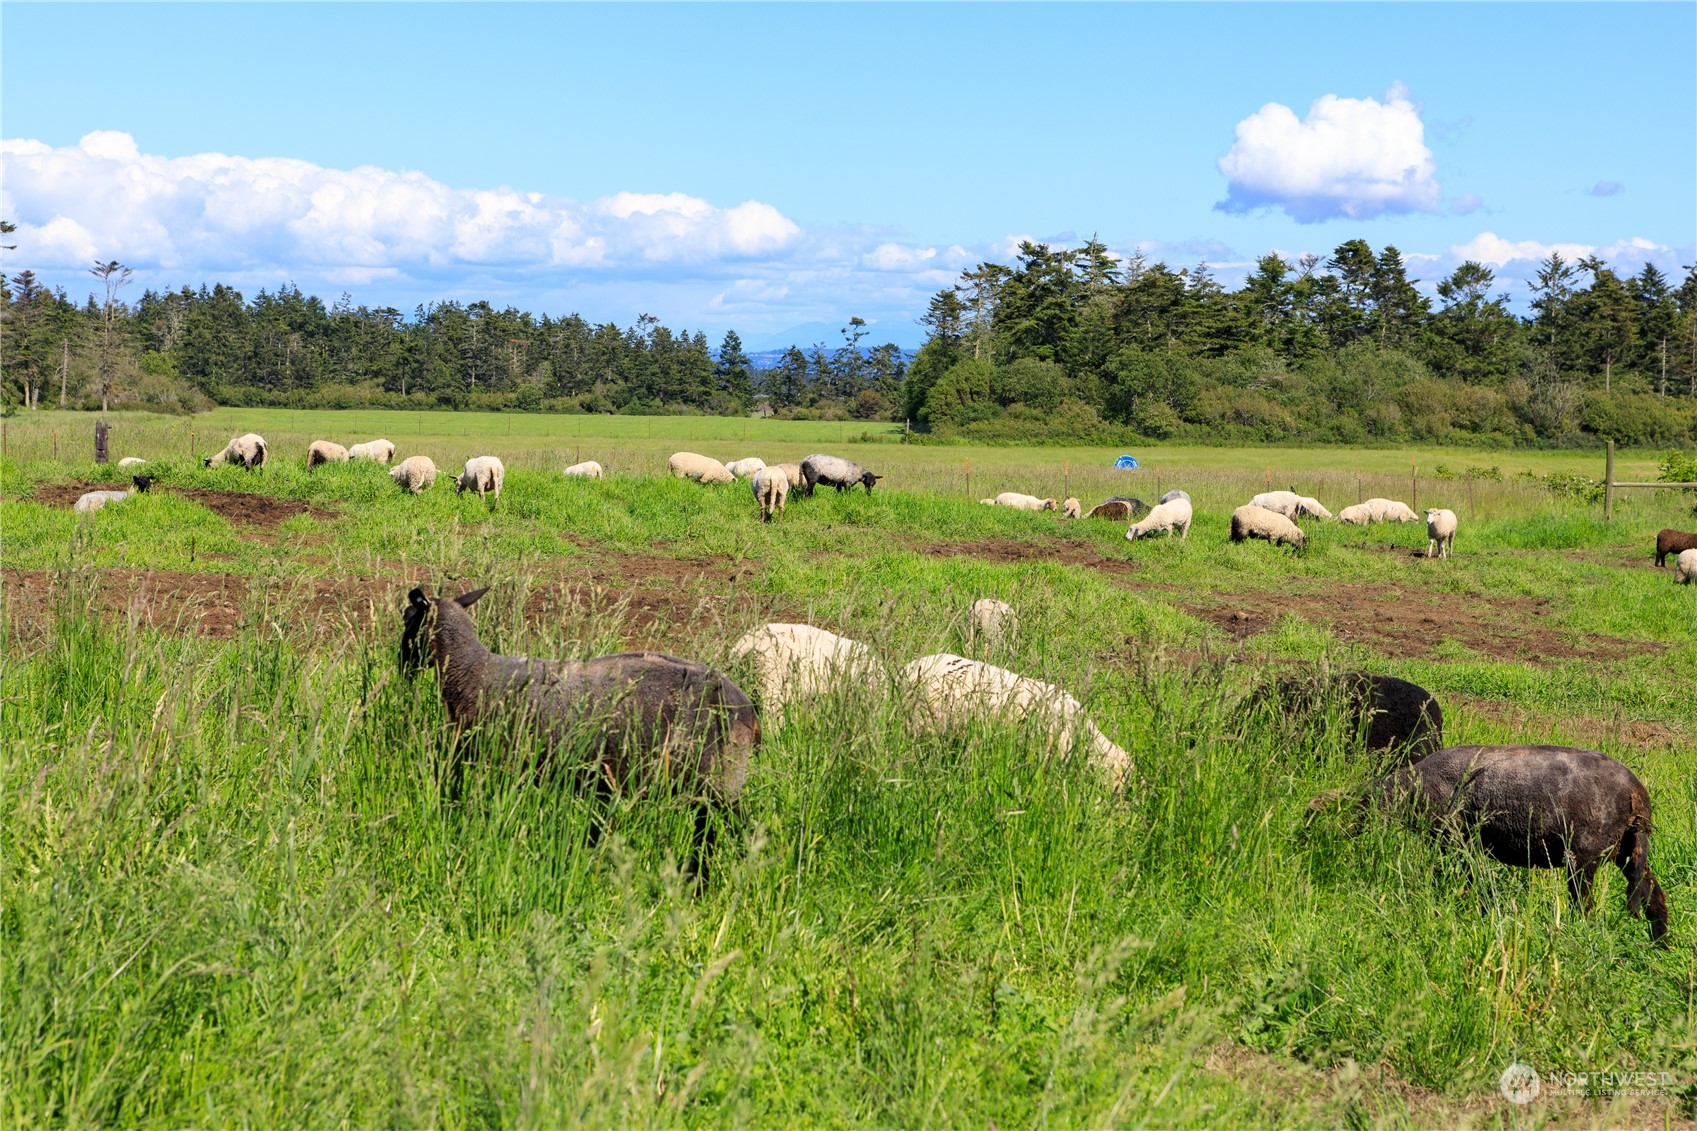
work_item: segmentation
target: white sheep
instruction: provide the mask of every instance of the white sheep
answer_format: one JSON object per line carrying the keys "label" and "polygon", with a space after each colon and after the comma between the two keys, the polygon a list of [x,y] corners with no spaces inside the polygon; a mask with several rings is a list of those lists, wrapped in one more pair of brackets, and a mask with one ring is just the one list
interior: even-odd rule
{"label": "white sheep", "polygon": [[504,465],[498,457],[489,456],[469,458],[462,474],[454,479],[456,494],[475,487],[481,501],[485,499],[489,493],[493,493],[493,505],[498,506],[504,480]]}
{"label": "white sheep", "polygon": [[565,468],[563,474],[567,477],[574,477],[594,479],[603,479],[603,468],[598,462],[591,460],[572,465]]}
{"label": "white sheep", "polygon": [[221,451],[203,461],[203,467],[209,467],[227,462],[239,465],[250,471],[262,467],[266,461],[268,450],[267,444],[263,437],[252,433],[233,438]]}
{"label": "white sheep", "polygon": [[324,440],[315,440],[308,447],[308,470],[310,471],[319,465],[331,462],[347,462],[350,458],[349,450],[339,444]]}
{"label": "white sheep", "polygon": [[1420,516],[1406,504],[1399,501],[1381,498],[1368,499],[1366,505],[1373,508],[1374,517],[1376,521],[1406,523],[1419,521]]}
{"label": "white sheep", "polygon": [[121,502],[130,497],[132,491],[101,490],[86,493],[79,497],[73,505],[73,512],[79,514],[94,514],[107,505]]}
{"label": "white sheep", "polygon": [[1041,498],[1015,492],[1002,492],[989,502],[993,505],[1028,511],[1053,511],[1058,506],[1053,498]]}
{"label": "white sheep", "polygon": [[1296,507],[1297,515],[1303,517],[1310,517],[1322,519],[1330,519],[1334,517],[1332,513],[1314,498],[1299,496]]}
{"label": "white sheep", "polygon": [[408,458],[390,470],[390,474],[393,481],[416,496],[434,485],[437,474],[437,468],[429,456],[417,455]]}
{"label": "white sheep", "polygon": [[668,459],[668,469],[673,476],[708,485],[732,483],[735,478],[725,464],[713,458],[689,452],[677,452]]}
{"label": "white sheep", "polygon": [[770,719],[779,718],[789,706],[851,684],[875,693],[883,691],[884,683],[875,654],[864,644],[816,627],[800,624],[765,624],[744,634],[733,646],[730,654],[737,659],[751,658],[755,668],[763,713]]}
{"label": "white sheep", "polygon": [[1689,584],[1697,582],[1697,549],[1685,549],[1675,558],[1674,579],[1677,584]]}
{"label": "white sheep", "polygon": [[1193,516],[1192,504],[1186,499],[1177,498],[1156,505],[1142,520],[1131,525],[1124,536],[1133,541],[1157,532],[1165,532],[1170,536],[1175,530],[1179,532],[1181,540],[1186,540]]}
{"label": "white sheep", "polygon": [[1347,506],[1337,513],[1338,521],[1344,524],[1353,525],[1368,525],[1375,520],[1375,516],[1371,508],[1364,503]]}
{"label": "white sheep", "polygon": [[777,468],[762,468],[753,473],[750,481],[753,494],[761,510],[763,522],[771,523],[775,512],[780,520],[785,512],[790,484],[784,472]]}
{"label": "white sheep", "polygon": [[725,466],[730,471],[732,475],[740,479],[752,477],[756,473],[766,467],[765,462],[757,457],[747,457],[731,462],[727,462]]}
{"label": "white sheep", "polygon": [[1458,519],[1454,512],[1448,509],[1428,508],[1426,514],[1429,543],[1427,557],[1447,558],[1453,549],[1453,543],[1458,524]]}
{"label": "white sheep", "polygon": [[1300,550],[1306,547],[1306,535],[1289,517],[1269,509],[1252,505],[1245,505],[1235,509],[1231,517],[1229,538],[1233,543],[1242,542],[1249,539],[1264,539],[1275,545],[1283,544],[1292,546]]}
{"label": "white sheep", "polygon": [[122,470],[144,466],[147,461],[145,459],[137,457],[124,457],[118,461],[117,467]]}
{"label": "white sheep", "polygon": [[1017,635],[1019,623],[1017,614],[1011,605],[993,598],[981,598],[973,603],[970,609],[968,625],[968,638],[970,643],[981,643],[985,648],[996,649],[1010,644]]}
{"label": "white sheep", "polygon": [[1089,718],[1080,702],[1061,688],[988,664],[945,653],[921,657],[903,668],[903,683],[912,688],[922,721],[936,725],[963,724],[987,716],[1040,724],[1054,745],[1069,751],[1082,737],[1091,763],[1105,772],[1115,789],[1125,784],[1133,768],[1129,754],[1106,737]]}
{"label": "white sheep", "polygon": [[355,460],[367,460],[387,464],[392,460],[396,452],[396,446],[387,439],[378,439],[354,445],[347,450],[349,458]]}
{"label": "white sheep", "polygon": [[783,474],[791,491],[803,487],[805,481],[800,462],[786,462],[768,466]]}
{"label": "white sheep", "polygon": [[1067,497],[1062,506],[1062,516],[1069,519],[1078,519],[1082,517],[1082,509],[1080,500],[1075,497]]}
{"label": "white sheep", "polygon": [[1294,518],[1300,497],[1295,491],[1273,491],[1256,495],[1246,505],[1271,511],[1287,518]]}

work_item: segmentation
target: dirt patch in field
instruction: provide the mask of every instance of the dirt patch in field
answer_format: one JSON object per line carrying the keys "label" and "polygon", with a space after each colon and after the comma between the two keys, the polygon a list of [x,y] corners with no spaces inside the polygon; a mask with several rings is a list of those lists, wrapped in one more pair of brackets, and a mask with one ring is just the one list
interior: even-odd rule
{"label": "dirt patch in field", "polygon": [[1183,609],[1220,627],[1239,640],[1274,628],[1288,612],[1328,628],[1340,642],[1364,645],[1381,654],[1405,658],[1437,658],[1441,647],[1450,640],[1478,654],[1500,659],[1542,663],[1579,658],[1613,660],[1628,655],[1661,652],[1663,644],[1564,631],[1550,623],[1547,599],[1468,596],[1404,590],[1393,597],[1377,586],[1330,583],[1323,592],[1276,594],[1263,590],[1221,596],[1218,600],[1180,602]]}
{"label": "dirt patch in field", "polygon": [[1131,560],[1106,557],[1091,543],[1061,541],[1039,543],[992,538],[970,541],[917,542],[905,543],[905,548],[928,556],[941,558],[970,557],[997,564],[1015,564],[1033,562],[1075,565],[1122,577],[1138,575],[1143,572],[1143,563]]}
{"label": "dirt patch in field", "polygon": [[583,617],[617,617],[627,646],[675,650],[680,639],[710,633],[736,638],[751,625],[795,615],[790,606],[774,604],[750,585],[764,567],[756,560],[735,561],[724,557],[688,560],[615,551],[601,551],[573,560],[558,572],[531,579],[532,588],[525,601],[526,622]]}
{"label": "dirt patch in field", "polygon": [[[303,514],[322,520],[336,518],[335,512],[311,505],[302,501],[261,494],[204,489],[176,490],[156,485],[154,491],[160,493],[175,493],[191,499],[231,522],[264,528],[273,528],[290,518]],[[125,484],[73,483],[37,485],[33,496],[35,500],[49,506],[69,508],[85,493],[96,490],[125,489]]]}

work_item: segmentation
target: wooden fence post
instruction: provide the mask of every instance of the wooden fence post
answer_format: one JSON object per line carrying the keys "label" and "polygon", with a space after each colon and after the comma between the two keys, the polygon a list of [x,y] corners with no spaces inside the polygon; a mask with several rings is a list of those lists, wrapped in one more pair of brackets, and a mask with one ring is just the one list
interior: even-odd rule
{"label": "wooden fence post", "polygon": [[966,493],[970,501],[972,492],[970,485],[970,458],[967,456],[964,460],[965,473]]}
{"label": "wooden fence post", "polygon": [[1604,500],[1605,521],[1612,521],[1614,489],[1614,440],[1606,440]]}
{"label": "wooden fence post", "polygon": [[1412,499],[1411,508],[1418,512],[1418,493],[1417,466],[1414,458],[1411,454],[1411,489]]}
{"label": "wooden fence post", "polygon": [[96,421],[94,433],[95,463],[103,465],[109,462],[109,424],[104,420]]}
{"label": "wooden fence post", "polygon": [[1358,468],[1356,473],[1357,483],[1357,500],[1358,504],[1363,501],[1362,494],[1362,478],[1360,469]]}
{"label": "wooden fence post", "polygon": [[1070,463],[1067,461],[1063,461],[1063,498],[1070,498]]}

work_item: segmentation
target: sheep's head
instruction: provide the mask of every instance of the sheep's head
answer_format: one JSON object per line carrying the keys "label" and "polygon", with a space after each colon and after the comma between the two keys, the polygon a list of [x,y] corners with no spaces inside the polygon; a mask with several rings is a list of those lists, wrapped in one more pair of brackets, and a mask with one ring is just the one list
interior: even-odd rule
{"label": "sheep's head", "polygon": [[[403,630],[400,651],[400,661],[403,675],[413,676],[429,660],[434,658],[433,640],[436,606],[441,599],[428,599],[421,588],[414,588],[409,594],[403,616]],[[459,607],[468,609],[489,590],[487,586],[452,599]],[[427,624],[432,631],[426,633]]]}
{"label": "sheep's head", "polygon": [[154,476],[150,475],[142,474],[133,477],[132,482],[136,491],[143,493],[149,492],[154,481]]}
{"label": "sheep's head", "polygon": [[1055,499],[1051,498],[1043,499],[1043,511],[1052,511],[1057,509],[1057,504]]}
{"label": "sheep's head", "polygon": [[876,482],[883,478],[883,476],[873,474],[869,471],[863,471],[859,481],[865,486],[868,495],[872,492],[873,487]]}
{"label": "sheep's head", "polygon": [[204,457],[203,462],[203,468],[210,468],[213,463],[213,457]]}
{"label": "sheep's head", "polygon": [[468,485],[468,476],[462,473],[461,475],[455,477],[453,481],[454,483],[456,494],[462,494]]}

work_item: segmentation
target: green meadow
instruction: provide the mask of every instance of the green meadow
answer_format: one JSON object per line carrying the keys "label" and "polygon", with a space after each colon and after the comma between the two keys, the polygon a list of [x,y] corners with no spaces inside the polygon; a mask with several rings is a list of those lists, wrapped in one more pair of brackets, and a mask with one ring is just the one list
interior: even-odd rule
{"label": "green meadow", "polygon": [[[147,457],[157,487],[85,518],[69,510],[79,488],[128,479],[92,464],[89,415],[9,419],[0,476],[0,760],[0,1117],[17,1127],[1108,1126],[1663,1126],[1697,1115],[1697,592],[1650,564],[1658,528],[1697,529],[1686,492],[1623,492],[1614,520],[1519,473],[1602,475],[1601,453],[1151,447],[1124,473],[1109,450],[905,445],[888,424],[222,409],[190,419],[113,415],[112,455]],[[597,798],[479,761],[452,787],[452,740],[432,675],[403,680],[396,665],[402,596],[414,585],[449,594],[492,585],[475,617],[498,653],[575,658],[642,646],[705,660],[752,684],[730,646],[754,624],[804,620],[867,642],[894,667],[932,651],[968,653],[963,614],[983,595],[1010,602],[1022,626],[995,662],[1067,687],[1135,761],[1136,784],[1116,796],[1081,759],[1004,720],[938,733],[914,726],[901,696],[847,687],[766,723],[740,811],[726,816],[701,884],[683,874],[694,814],[663,796]],[[1251,691],[1273,675],[1355,667],[1411,678],[1440,697],[1449,743],[1552,742],[1603,750],[1638,773],[1656,805],[1651,861],[1671,903],[1671,946],[1653,947],[1610,870],[1589,916],[1569,905],[1562,874],[1518,871],[1383,821],[1354,831],[1308,802],[1380,772],[1334,715],[1305,726],[1250,705]],[[1428,561],[1424,527],[1311,525],[1307,553],[1226,541],[1229,511],[1271,481],[1339,507],[1374,494],[1454,508],[1462,519],[1453,559]],[[745,484],[710,489],[665,477],[665,456],[680,449],[777,461],[829,450],[886,475],[876,491],[791,498],[784,521],[764,526]],[[382,437],[453,472],[468,455],[500,454],[510,468],[499,508],[439,486],[412,498],[369,463],[304,470],[307,442]],[[1151,498],[1177,486],[1198,511],[1189,538],[1126,542],[1123,525],[978,506],[997,491]],[[197,461],[249,428],[271,441],[271,464],[256,474]],[[1554,1094],[1563,1073],[1652,1073],[1640,1095]],[[1546,1094],[1518,1108],[1496,1086],[1516,1060],[1544,1073]],[[1621,477],[1654,478],[1654,453],[1620,458]],[[609,478],[567,481],[560,467],[596,458]]]}

